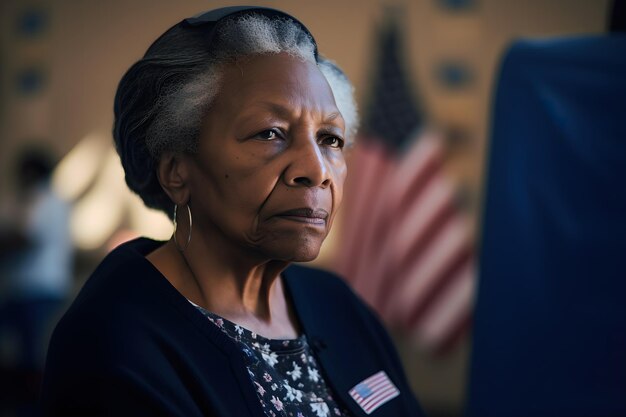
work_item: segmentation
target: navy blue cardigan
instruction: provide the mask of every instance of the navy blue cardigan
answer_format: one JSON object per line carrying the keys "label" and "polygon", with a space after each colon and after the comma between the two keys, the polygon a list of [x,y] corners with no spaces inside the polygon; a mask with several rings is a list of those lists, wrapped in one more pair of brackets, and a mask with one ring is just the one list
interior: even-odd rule
{"label": "navy blue cardigan", "polygon": [[[242,353],[234,342],[213,325],[174,288],[144,256],[163,243],[145,239],[138,239],[119,247],[109,254],[86,283],[74,302],[55,329],[48,352],[42,395],[43,414],[51,416],[205,416],[264,417],[264,413],[249,377]],[[340,279],[327,272],[291,265],[283,273],[286,288],[293,301],[299,321],[316,354],[325,377],[337,400],[356,416],[366,415],[347,392],[356,384],[383,369],[402,393],[373,412],[371,416],[422,416],[420,408],[411,391],[392,343],[378,320]]]}

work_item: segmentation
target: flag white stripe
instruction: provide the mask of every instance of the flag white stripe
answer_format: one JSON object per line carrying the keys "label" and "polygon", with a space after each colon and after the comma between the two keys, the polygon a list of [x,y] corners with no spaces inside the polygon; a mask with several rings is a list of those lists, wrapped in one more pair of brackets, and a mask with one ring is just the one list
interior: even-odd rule
{"label": "flag white stripe", "polygon": [[412,187],[425,175],[432,164],[437,162],[442,158],[443,152],[443,144],[435,135],[425,135],[416,139],[416,144],[410,147],[409,153],[403,157],[396,169],[393,180],[393,191],[390,195],[394,202],[398,203],[406,198]]}
{"label": "flag white stripe", "polygon": [[[365,123],[373,136],[363,138],[355,150],[354,166],[348,179],[345,217],[346,231],[342,245],[345,250],[339,261],[339,270],[358,293],[390,324],[409,332],[414,332],[419,321],[434,307],[439,308],[438,303],[458,297],[439,298],[448,294],[447,285],[455,285],[453,280],[467,259],[473,256],[469,230],[465,230],[465,240],[460,238],[461,231],[449,231],[448,222],[460,213],[455,206],[456,185],[445,176],[444,168],[447,163],[445,139],[443,133],[422,125],[422,117],[407,88],[391,88],[399,83],[405,87],[406,72],[397,62],[403,51],[384,47],[376,66],[379,71],[372,91],[374,99],[371,114],[379,116],[382,110],[406,115],[407,129],[392,131],[373,117]],[[444,320],[440,319],[429,328],[434,334]],[[391,25],[388,33],[381,31],[380,37],[394,35],[395,28]],[[457,314],[448,313],[449,321]],[[454,322],[465,323],[469,320],[458,321],[455,317]],[[466,305],[469,300],[460,300]]]}
{"label": "flag white stripe", "polygon": [[364,228],[360,237],[363,243],[363,249],[362,256],[356,259],[355,286],[356,291],[362,290],[367,301],[372,301],[367,293],[367,289],[372,287],[369,274],[372,264],[372,254],[378,254],[381,246],[381,243],[376,234],[380,229],[375,226],[385,221],[388,210],[388,199],[384,187],[376,198],[368,204],[367,222],[361,224],[369,224],[372,226]]}
{"label": "flag white stripe", "polygon": [[370,392],[371,390],[370,396],[364,397],[361,396],[356,389],[351,390],[351,394],[354,393],[353,397],[357,397],[361,400],[356,399],[359,404],[371,398],[371,394],[374,394],[382,387],[389,385],[391,383],[387,380],[383,380],[379,382],[375,386],[373,385],[367,384],[367,390],[368,388]]}
{"label": "flag white stripe", "polygon": [[372,396],[367,398],[362,404],[362,405],[365,409],[369,408],[372,404],[377,402],[380,399],[386,397],[389,393],[398,390],[392,385],[387,385],[379,391],[376,392],[376,394]]}
{"label": "flag white stripe", "polygon": [[475,285],[475,266],[474,262],[467,262],[467,264],[449,284],[433,306],[426,311],[422,319],[418,324],[416,331],[419,336],[419,344],[425,348],[431,348],[442,343],[458,324],[466,318],[471,312],[473,296]]}
{"label": "flag white stripe", "polygon": [[[350,395],[368,415],[382,405],[400,394],[399,390],[388,377],[384,371],[379,371],[379,372],[367,378],[352,388],[349,392]],[[367,396],[363,397],[358,393],[363,390],[363,391],[367,391]]]}
{"label": "flag white stripe", "polygon": [[377,401],[369,401],[366,405],[362,400],[360,401],[355,398],[357,402],[366,413],[369,414],[382,405],[392,399],[398,396],[400,393],[395,386],[390,386],[387,390],[382,393],[377,395],[375,399]]}
{"label": "flag white stripe", "polygon": [[367,388],[370,392],[370,395],[365,397],[363,397],[357,392],[356,391],[356,395],[360,397],[363,400],[361,401],[365,401],[374,393],[375,393],[378,388],[378,387],[369,386],[369,384]]}
{"label": "flag white stripe", "polygon": [[363,384],[369,384],[375,381],[375,380],[384,379],[382,380],[386,379],[386,375],[383,370],[375,374],[365,380],[360,383]]}
{"label": "flag white stripe", "polygon": [[398,390],[395,390],[395,392],[392,392],[384,398],[382,398],[376,403],[369,406],[365,411],[368,415],[370,414],[378,408],[386,403],[400,394]]}
{"label": "flag white stripe", "polygon": [[436,350],[461,328],[471,314],[474,276],[462,276],[463,283],[457,282],[461,275],[457,267],[471,249],[470,227],[454,206],[455,186],[443,173],[444,143],[440,136],[431,132],[425,132],[418,135],[401,160],[396,160],[380,146],[363,143],[362,149],[355,149],[358,156],[353,160],[358,173],[350,175],[356,179],[348,201],[349,211],[345,217],[346,233],[344,242],[348,256],[342,256],[340,269],[358,293],[389,323],[400,325],[417,338],[420,345],[431,351]]}
{"label": "flag white stripe", "polygon": [[364,404],[368,402],[373,396],[372,394],[376,394],[376,393],[390,385],[390,381],[383,381],[374,386],[370,386],[369,388],[372,393],[371,395],[362,399]]}
{"label": "flag white stripe", "polygon": [[[414,215],[399,205],[416,200],[421,200],[421,196],[416,198],[415,192],[416,184],[420,190],[418,197],[422,194],[422,188],[428,183],[432,173],[432,167],[438,163],[442,152],[442,143],[429,135],[416,141],[415,146],[411,147],[408,154],[389,170],[377,173],[383,178],[383,189],[369,205],[370,210],[374,207],[382,205],[383,211],[376,217],[372,215],[369,223],[373,226],[365,229],[365,233],[361,236],[363,240],[355,242],[356,246],[361,246],[364,250],[361,257],[354,262],[365,266],[358,269],[358,274],[361,285],[354,289],[376,308],[380,289],[386,283],[385,276],[389,268],[393,268],[396,257],[394,251],[398,248],[389,243],[397,240],[397,235],[406,229],[399,218],[403,216],[403,221],[413,219]],[[378,235],[367,235],[367,229],[378,231]],[[393,227],[400,223],[402,228]],[[382,220],[383,229],[379,228]],[[408,238],[413,239],[414,235]]]}
{"label": "flag white stripe", "polygon": [[417,259],[413,266],[405,273],[406,279],[396,288],[396,292],[392,295],[394,302],[389,305],[391,316],[399,319],[403,318],[417,306],[422,305],[428,295],[431,288],[436,284],[442,273],[450,263],[451,259],[467,245],[467,229],[465,219],[457,216],[449,219],[439,232],[431,243]]}
{"label": "flag white stripe", "polygon": [[385,374],[384,371],[379,371],[378,373],[374,374],[371,376],[362,381],[353,388],[354,389],[360,385],[366,385],[372,381],[378,378],[384,378]]}
{"label": "flag white stripe", "polygon": [[393,244],[396,250],[396,255],[393,262],[401,262],[411,255],[409,252],[412,248],[414,242],[422,238],[427,229],[440,212],[448,207],[452,200],[454,191],[452,185],[440,176],[436,175],[428,181],[418,198],[415,198],[411,205],[405,209],[403,213],[397,213],[399,217],[397,221],[402,226],[398,228],[396,237]]}
{"label": "flag white stripe", "polygon": [[[453,197],[453,189],[451,184],[443,179],[440,175],[432,175],[423,170],[418,174],[422,177],[428,174],[428,178],[420,178],[424,183],[422,187],[404,206],[400,208],[401,196],[393,197],[397,173],[393,174],[387,182],[393,185],[385,195],[381,195],[375,207],[383,203],[385,211],[372,218],[375,225],[369,229],[374,229],[377,220],[388,221],[386,233],[382,236],[373,236],[365,233],[362,245],[366,248],[366,252],[360,259],[359,277],[361,285],[355,286],[355,290],[361,294],[363,298],[381,312],[385,312],[384,305],[388,300],[384,300],[382,286],[391,284],[388,279],[389,272],[397,268],[406,259],[410,257],[414,244],[424,238],[426,232],[438,215],[450,205]],[[399,279],[390,285],[394,286],[401,283]],[[413,177],[414,182],[419,182],[417,178]],[[412,168],[418,172],[419,167]]]}
{"label": "flag white stripe", "polygon": [[387,392],[386,392],[384,396],[381,395],[376,401],[362,407],[368,414],[372,412],[372,411],[393,398],[395,398],[396,390],[391,389]]}
{"label": "flag white stripe", "polygon": [[346,253],[339,260],[338,271],[342,274],[354,285],[360,278],[356,273],[358,266],[357,260],[362,258],[363,252],[363,223],[370,223],[368,216],[371,201],[377,200],[382,188],[381,183],[383,174],[389,169],[388,156],[381,145],[375,145],[365,142],[357,146],[351,159],[354,163],[351,174],[348,179],[346,198],[347,202],[342,213],[344,227],[342,233],[346,242],[353,242],[347,246]]}
{"label": "flag white stripe", "polygon": [[368,385],[371,389],[375,389],[382,385],[390,383],[388,379],[387,379],[384,375],[379,378],[368,383]]}

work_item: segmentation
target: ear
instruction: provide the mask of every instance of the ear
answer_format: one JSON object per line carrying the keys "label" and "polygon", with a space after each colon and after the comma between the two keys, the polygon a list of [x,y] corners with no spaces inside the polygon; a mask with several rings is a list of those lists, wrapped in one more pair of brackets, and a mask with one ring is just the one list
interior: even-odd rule
{"label": "ear", "polygon": [[189,186],[190,160],[186,155],[178,153],[166,152],[161,157],[157,166],[157,176],[160,184],[164,191],[175,204],[181,205],[188,204],[190,193]]}

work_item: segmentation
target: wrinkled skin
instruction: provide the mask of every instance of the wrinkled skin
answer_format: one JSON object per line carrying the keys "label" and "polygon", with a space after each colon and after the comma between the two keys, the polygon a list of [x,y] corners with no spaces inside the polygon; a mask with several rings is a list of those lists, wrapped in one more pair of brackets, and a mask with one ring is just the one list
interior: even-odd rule
{"label": "wrinkled skin", "polygon": [[285,261],[307,261],[315,258],[330,228],[341,199],[346,170],[342,147],[345,126],[327,82],[316,66],[285,54],[256,56],[227,67],[220,91],[204,121],[197,157],[192,165],[189,186],[189,199],[198,230],[207,236],[223,235],[224,242],[248,250],[256,256]]}
{"label": "wrinkled skin", "polygon": [[328,83],[315,64],[305,62],[284,53],[251,57],[226,66],[219,91],[204,119],[197,153],[193,155],[171,153],[160,158],[158,174],[161,184],[172,200],[181,207],[179,214],[178,241],[185,243],[189,230],[185,205],[189,204],[193,217],[192,237],[188,246],[180,253],[172,239],[147,257],[183,296],[197,304],[242,326],[267,337],[293,338],[299,334],[297,320],[280,278],[281,271],[292,261],[308,261],[314,259],[330,229],[341,200],[346,171],[343,149],[345,126]]}

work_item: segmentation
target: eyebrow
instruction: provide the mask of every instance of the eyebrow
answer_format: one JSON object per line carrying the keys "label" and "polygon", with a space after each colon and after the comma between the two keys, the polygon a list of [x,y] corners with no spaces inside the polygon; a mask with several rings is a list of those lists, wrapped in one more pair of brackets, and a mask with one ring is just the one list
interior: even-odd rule
{"label": "eyebrow", "polygon": [[343,119],[343,117],[340,112],[334,112],[332,113],[324,119],[324,123],[329,123],[333,121],[339,117],[339,118]]}
{"label": "eyebrow", "polygon": [[[259,102],[254,105],[257,106],[268,109],[271,112],[276,114],[280,117],[284,118],[288,118],[291,116],[291,112],[289,108],[280,104],[269,102]],[[344,119],[339,111],[334,111],[328,115],[324,118],[323,123],[326,124],[333,122],[335,119],[339,118]]]}

